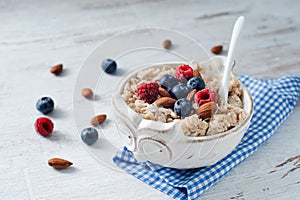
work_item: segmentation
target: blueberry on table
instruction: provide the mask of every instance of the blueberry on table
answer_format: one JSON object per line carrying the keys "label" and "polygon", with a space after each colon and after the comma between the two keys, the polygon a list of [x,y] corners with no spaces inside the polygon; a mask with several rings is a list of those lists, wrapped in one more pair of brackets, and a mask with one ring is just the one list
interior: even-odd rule
{"label": "blueberry on table", "polygon": [[173,93],[176,99],[186,98],[189,93],[191,90],[191,89],[187,87],[188,86],[181,84],[177,84],[179,85],[174,86],[171,91],[172,91],[172,95]]}
{"label": "blueberry on table", "polygon": [[165,75],[160,79],[159,83],[160,87],[161,87],[167,90],[169,89],[170,90],[176,85],[178,84],[178,81],[174,76],[170,75]]}
{"label": "blueberry on table", "polygon": [[193,110],[192,103],[188,100],[186,98],[182,98],[182,99],[177,100],[174,105],[174,111],[177,115],[182,117],[183,118],[187,117],[191,115]]}
{"label": "blueberry on table", "polygon": [[102,68],[106,73],[111,74],[115,72],[117,68],[117,64],[114,60],[110,59],[105,59],[102,63]]}
{"label": "blueberry on table", "polygon": [[36,106],[37,110],[44,114],[47,114],[53,111],[54,107],[54,101],[49,97],[43,97],[41,98],[37,101]]}
{"label": "blueberry on table", "polygon": [[87,128],[86,128],[82,130],[81,134],[81,138],[84,143],[88,145],[91,145],[95,143],[98,139],[98,133],[96,129],[91,127]]}
{"label": "blueberry on table", "polygon": [[203,81],[204,80],[198,77],[192,77],[194,78],[189,79],[187,83],[187,86],[192,89],[196,89],[197,91],[201,90],[205,88],[205,82]]}

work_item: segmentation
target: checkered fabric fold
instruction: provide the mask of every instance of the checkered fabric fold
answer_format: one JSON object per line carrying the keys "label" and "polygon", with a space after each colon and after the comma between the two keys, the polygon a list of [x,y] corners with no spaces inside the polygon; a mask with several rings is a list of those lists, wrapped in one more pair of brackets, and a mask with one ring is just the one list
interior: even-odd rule
{"label": "checkered fabric fold", "polygon": [[239,79],[248,89],[252,96],[254,103],[254,114],[249,128],[242,139],[239,145],[226,157],[212,166],[201,168],[184,170],[180,170],[171,168],[161,167],[149,162],[142,163],[137,161],[133,156],[133,153],[128,150],[124,147],[113,159],[116,164],[123,169],[134,176],[157,189],[176,199],[198,199],[200,195],[214,184],[221,178],[250,155],[257,150],[260,145],[264,143],[287,118],[291,113],[296,104],[300,91],[300,76],[285,76],[279,79],[266,80],[253,78],[243,75]]}

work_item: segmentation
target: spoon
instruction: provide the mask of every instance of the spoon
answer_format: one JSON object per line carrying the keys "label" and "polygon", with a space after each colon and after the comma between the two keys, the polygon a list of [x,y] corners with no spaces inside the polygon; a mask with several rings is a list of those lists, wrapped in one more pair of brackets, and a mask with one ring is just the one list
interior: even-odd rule
{"label": "spoon", "polygon": [[227,57],[225,64],[224,72],[221,85],[219,90],[219,94],[222,99],[223,99],[224,103],[224,107],[227,108],[228,93],[230,77],[231,75],[231,68],[235,50],[238,39],[245,20],[244,16],[240,16],[235,23],[234,26],[232,34]]}

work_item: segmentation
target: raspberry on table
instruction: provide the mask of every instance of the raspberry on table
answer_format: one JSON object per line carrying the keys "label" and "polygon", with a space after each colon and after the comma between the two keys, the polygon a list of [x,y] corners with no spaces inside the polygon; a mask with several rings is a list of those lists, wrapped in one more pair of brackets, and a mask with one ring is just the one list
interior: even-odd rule
{"label": "raspberry on table", "polygon": [[182,65],[178,67],[175,72],[175,76],[178,80],[183,81],[188,80],[193,77],[193,69],[188,65]]}
{"label": "raspberry on table", "polygon": [[195,102],[200,106],[206,103],[211,102],[216,102],[217,97],[215,93],[215,92],[212,91],[207,88],[202,90],[201,90],[196,93],[194,97]]}
{"label": "raspberry on table", "polygon": [[139,84],[137,88],[137,92],[138,96],[141,100],[143,100],[148,103],[152,103],[157,99],[159,91],[159,86],[157,82],[153,81],[149,81],[149,82]]}
{"label": "raspberry on table", "polygon": [[45,117],[42,117],[38,118],[35,122],[35,128],[36,132],[45,137],[52,133],[53,131],[54,125],[52,121],[51,120],[51,119]]}

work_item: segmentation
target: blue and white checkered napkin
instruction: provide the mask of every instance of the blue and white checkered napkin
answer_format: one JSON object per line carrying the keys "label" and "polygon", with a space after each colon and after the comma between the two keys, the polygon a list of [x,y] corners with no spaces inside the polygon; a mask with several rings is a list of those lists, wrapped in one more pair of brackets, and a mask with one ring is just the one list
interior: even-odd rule
{"label": "blue and white checkered napkin", "polygon": [[249,128],[242,140],[235,150],[226,157],[214,165],[209,167],[185,170],[179,170],[170,168],[158,167],[150,162],[140,163],[134,158],[132,153],[125,148],[116,155],[113,160],[120,167],[144,182],[176,199],[198,199],[200,195],[236,166],[250,155],[274,133],[279,126],[291,113],[296,104],[300,91],[300,76],[286,76],[276,80],[271,80],[255,79],[244,75],[238,78],[249,90],[253,98],[254,104],[254,114]]}

